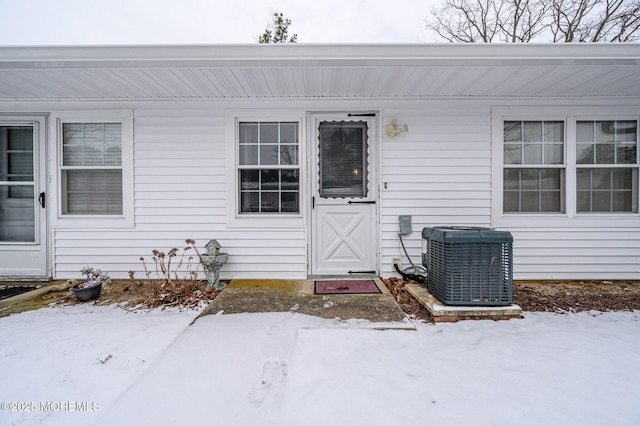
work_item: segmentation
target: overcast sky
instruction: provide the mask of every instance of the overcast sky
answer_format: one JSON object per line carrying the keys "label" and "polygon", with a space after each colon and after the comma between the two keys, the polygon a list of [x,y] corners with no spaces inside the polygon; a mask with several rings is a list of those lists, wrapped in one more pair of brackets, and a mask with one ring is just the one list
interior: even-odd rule
{"label": "overcast sky", "polygon": [[272,10],[280,11],[293,22],[289,32],[298,33],[298,43],[404,43],[433,42],[433,38],[424,28],[424,22],[433,4],[441,4],[440,0],[185,0],[0,0],[0,45],[62,45],[95,44],[195,44],[256,43],[258,36],[264,32]]}

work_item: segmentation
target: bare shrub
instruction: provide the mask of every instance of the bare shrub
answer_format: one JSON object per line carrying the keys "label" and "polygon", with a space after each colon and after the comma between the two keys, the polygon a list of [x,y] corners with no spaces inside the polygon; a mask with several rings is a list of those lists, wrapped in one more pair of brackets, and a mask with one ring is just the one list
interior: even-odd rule
{"label": "bare shrub", "polygon": [[219,292],[206,287],[207,282],[199,277],[207,274],[202,259],[193,239],[185,239],[186,246],[180,250],[174,247],[165,253],[156,249],[152,250],[152,263],[147,263],[144,257],[140,257],[143,266],[145,278],[141,280],[136,280],[134,271],[129,272],[130,282],[143,286],[142,296],[136,303],[136,308],[176,307],[197,308],[200,304],[214,299]]}

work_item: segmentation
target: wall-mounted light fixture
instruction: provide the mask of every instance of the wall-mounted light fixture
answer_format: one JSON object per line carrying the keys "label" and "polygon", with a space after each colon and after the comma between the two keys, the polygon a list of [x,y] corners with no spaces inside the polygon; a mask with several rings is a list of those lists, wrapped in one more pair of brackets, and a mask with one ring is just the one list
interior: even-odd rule
{"label": "wall-mounted light fixture", "polygon": [[385,125],[385,130],[388,136],[393,138],[394,137],[398,136],[402,131],[407,132],[408,130],[408,125],[406,124],[402,125],[398,125],[396,119],[392,119],[390,124]]}

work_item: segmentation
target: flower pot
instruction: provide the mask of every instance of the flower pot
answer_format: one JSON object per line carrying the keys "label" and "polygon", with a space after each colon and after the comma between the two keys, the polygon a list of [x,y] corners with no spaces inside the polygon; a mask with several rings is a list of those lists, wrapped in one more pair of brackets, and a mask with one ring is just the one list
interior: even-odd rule
{"label": "flower pot", "polygon": [[80,283],[72,288],[74,292],[76,299],[81,302],[84,302],[96,299],[100,296],[101,292],[102,285],[101,284],[86,288],[79,288]]}

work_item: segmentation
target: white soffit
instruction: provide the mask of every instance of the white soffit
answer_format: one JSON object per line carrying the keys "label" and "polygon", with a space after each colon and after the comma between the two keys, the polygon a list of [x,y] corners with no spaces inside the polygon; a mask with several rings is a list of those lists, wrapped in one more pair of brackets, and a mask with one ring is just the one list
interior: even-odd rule
{"label": "white soffit", "polygon": [[95,99],[191,99],[312,98],[435,98],[468,97],[619,97],[640,96],[640,44],[506,44],[318,45],[293,44],[256,45],[159,46],[0,47],[0,100]]}

